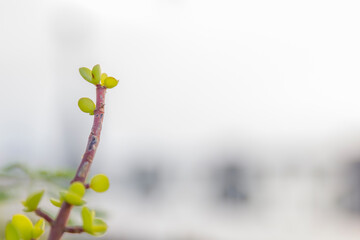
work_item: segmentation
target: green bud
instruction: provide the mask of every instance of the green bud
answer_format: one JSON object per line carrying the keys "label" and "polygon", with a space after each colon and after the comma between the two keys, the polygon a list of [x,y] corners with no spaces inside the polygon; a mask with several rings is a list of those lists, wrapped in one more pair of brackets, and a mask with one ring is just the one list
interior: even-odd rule
{"label": "green bud", "polygon": [[79,206],[80,206],[86,203],[80,196],[71,192],[67,192],[61,191],[63,192],[60,192],[61,197],[63,197],[66,202],[72,205]]}
{"label": "green bud", "polygon": [[106,88],[110,88],[109,89],[114,87],[117,86],[117,85],[119,81],[112,77],[108,77],[104,79],[104,85]]}
{"label": "green bud", "polygon": [[101,69],[99,64],[95,65],[92,69],[92,83],[96,85],[100,83],[101,75]]}
{"label": "green bud", "polygon": [[34,226],[32,230],[32,239],[36,239],[38,238],[44,233],[45,229],[45,223],[43,218],[40,218],[36,224]]}
{"label": "green bud", "polygon": [[22,201],[22,203],[26,209],[23,210],[26,212],[31,212],[36,210],[41,199],[44,193],[44,190],[36,192],[35,192],[29,195],[25,201]]}
{"label": "green bud", "polygon": [[110,185],[108,177],[104,174],[96,174],[91,180],[90,184],[90,188],[97,192],[103,192],[107,191]]}
{"label": "green bud", "polygon": [[11,221],[9,221],[6,226],[5,233],[5,239],[8,240],[20,240],[20,236],[18,230],[16,229]]}
{"label": "green bud", "polygon": [[89,98],[83,97],[85,98],[80,98],[78,102],[78,107],[79,105],[80,110],[86,113],[89,113],[91,115],[95,114],[94,113],[95,108],[96,110],[96,106],[94,102]]}
{"label": "green bud", "polygon": [[85,67],[83,67],[79,69],[80,75],[87,81],[91,83],[93,83],[92,75],[92,71],[89,69]]}
{"label": "green bud", "polygon": [[75,182],[71,184],[67,192],[60,192],[61,198],[62,196],[64,200],[70,204],[78,206],[82,205],[86,202],[81,198],[84,196],[85,192],[85,186],[80,182]]}
{"label": "green bud", "polygon": [[101,76],[101,83],[102,87],[104,84],[104,80],[108,77],[106,73],[102,73]]}
{"label": "green bud", "polygon": [[22,214],[17,214],[13,216],[12,221],[13,226],[17,229],[21,238],[21,239],[28,240],[32,239],[32,233],[33,225],[29,218],[26,216]]}

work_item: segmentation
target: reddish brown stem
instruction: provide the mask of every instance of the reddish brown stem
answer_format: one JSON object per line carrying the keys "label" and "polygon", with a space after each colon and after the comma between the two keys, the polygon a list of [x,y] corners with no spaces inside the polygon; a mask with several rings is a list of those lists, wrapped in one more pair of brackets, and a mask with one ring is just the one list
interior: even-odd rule
{"label": "reddish brown stem", "polygon": [[65,232],[74,233],[80,233],[84,232],[84,231],[83,227],[79,226],[70,226],[72,227],[67,227],[65,228]]}
{"label": "reddish brown stem", "polygon": [[[71,182],[79,181],[85,183],[86,178],[90,170],[90,167],[93,161],[97,148],[99,144],[102,125],[104,113],[105,99],[106,88],[100,85],[96,85],[96,108],[94,112],[94,120],[91,132],[88,141],[86,149],[81,162],[77,170],[76,174],[74,178]],[[62,205],[58,214],[52,225],[48,239],[49,240],[59,240],[67,229],[66,226],[73,206],[65,202]]]}
{"label": "reddish brown stem", "polygon": [[38,215],[40,217],[45,219],[51,226],[53,225],[53,221],[54,221],[48,214],[39,208],[34,211],[36,215]]}

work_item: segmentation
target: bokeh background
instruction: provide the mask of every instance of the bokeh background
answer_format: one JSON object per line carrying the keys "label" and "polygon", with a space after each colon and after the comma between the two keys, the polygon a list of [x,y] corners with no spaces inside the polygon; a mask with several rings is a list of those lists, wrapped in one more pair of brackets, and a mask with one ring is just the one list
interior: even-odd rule
{"label": "bokeh background", "polygon": [[[5,223],[13,214],[21,212],[20,200],[28,193],[41,187],[50,191],[47,197],[56,196],[57,188],[67,183],[66,178],[78,164],[85,147],[93,119],[78,110],[77,101],[81,97],[95,97],[95,89],[78,74],[78,67],[101,64],[102,70],[120,80],[118,87],[108,91],[103,133],[91,174],[105,173],[111,177],[111,189],[103,194],[88,193],[88,207],[97,209],[108,222],[109,231],[102,239],[141,240],[301,240],[305,239],[350,240],[360,238],[360,18],[358,1],[328,1],[314,0],[292,1],[278,0],[268,1],[134,0],[130,1],[110,0],[1,0],[0,5],[0,63],[1,75],[0,98],[0,167],[2,171],[0,182],[0,228],[4,229]],[[86,234],[78,236],[65,235],[65,239],[94,239]],[[56,209],[43,199],[42,206],[53,214]],[[74,213],[75,224],[80,221]]]}

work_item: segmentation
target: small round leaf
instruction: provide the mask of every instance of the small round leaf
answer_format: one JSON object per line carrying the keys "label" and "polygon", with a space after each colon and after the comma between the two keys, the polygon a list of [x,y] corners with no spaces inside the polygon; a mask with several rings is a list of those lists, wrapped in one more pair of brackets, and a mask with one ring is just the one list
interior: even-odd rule
{"label": "small round leaf", "polygon": [[92,78],[92,74],[91,70],[85,67],[83,67],[79,69],[80,75],[87,81],[91,83],[93,83],[92,80],[93,82]]}
{"label": "small round leaf", "polygon": [[73,193],[79,196],[79,197],[83,197],[85,193],[85,185],[84,187],[83,183],[79,182],[74,182],[70,185],[69,190],[69,192]]}
{"label": "small round leaf", "polygon": [[92,69],[92,83],[95,84],[95,85],[100,83],[101,75],[101,69],[99,64],[95,65]]}
{"label": "small round leaf", "polygon": [[110,88],[109,89],[114,87],[117,86],[117,85],[119,81],[112,77],[108,77],[104,79],[104,85],[106,88]]}
{"label": "small round leaf", "polygon": [[103,87],[104,84],[104,80],[109,76],[105,73],[102,73],[101,76],[101,84]]}
{"label": "small round leaf", "polygon": [[96,108],[96,106],[94,102],[89,98],[83,97],[85,98],[80,98],[78,102],[78,107],[79,105],[80,110],[86,113],[90,113],[88,114],[93,115],[94,111]]}
{"label": "small round leaf", "polygon": [[17,229],[19,233],[21,238],[26,240],[30,240],[32,237],[32,233],[33,225],[29,218],[26,216],[22,214],[17,214],[13,216],[12,221],[13,226]]}
{"label": "small round leaf", "polygon": [[99,192],[103,192],[107,191],[110,185],[110,183],[108,177],[104,174],[97,174],[91,179],[90,186],[94,191]]}

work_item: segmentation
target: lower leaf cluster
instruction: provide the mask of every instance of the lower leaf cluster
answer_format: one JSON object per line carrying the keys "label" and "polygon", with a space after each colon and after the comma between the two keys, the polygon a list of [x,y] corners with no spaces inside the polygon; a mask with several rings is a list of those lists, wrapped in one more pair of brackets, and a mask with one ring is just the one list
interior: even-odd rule
{"label": "lower leaf cluster", "polygon": [[28,217],[22,214],[17,214],[13,216],[12,220],[7,223],[5,233],[6,240],[28,240],[37,239],[44,233],[45,223],[43,218],[39,219],[37,223],[34,225]]}
{"label": "lower leaf cluster", "polygon": [[[60,191],[60,200],[54,199],[50,199],[50,202],[57,207],[61,207],[64,202],[76,206],[81,206],[86,203],[83,199],[87,188],[90,188],[97,192],[105,192],[110,186],[109,180],[105,174],[97,174],[91,179],[90,184],[85,185],[81,182],[73,182],[66,191]],[[5,234],[5,240],[30,240],[37,239],[44,233],[45,223],[44,219],[42,218],[34,225],[26,215],[21,214],[17,214],[13,216],[12,220],[7,223]],[[95,211],[84,206],[81,212],[83,223],[82,229],[85,232],[92,235],[97,236],[103,235],[107,229],[107,225],[101,218],[95,218]],[[36,211],[44,193],[44,190],[36,192],[29,195],[26,200],[21,202],[25,207],[24,212],[30,212]]]}

